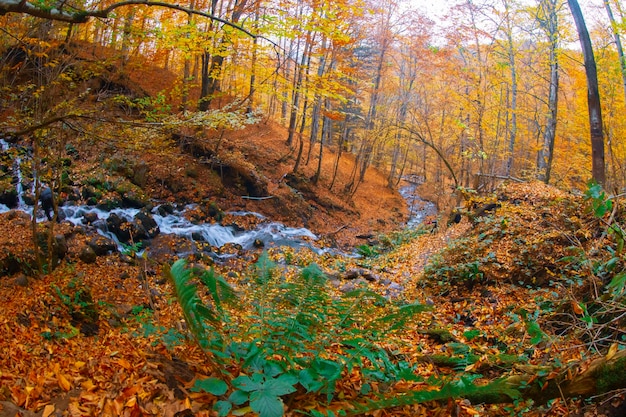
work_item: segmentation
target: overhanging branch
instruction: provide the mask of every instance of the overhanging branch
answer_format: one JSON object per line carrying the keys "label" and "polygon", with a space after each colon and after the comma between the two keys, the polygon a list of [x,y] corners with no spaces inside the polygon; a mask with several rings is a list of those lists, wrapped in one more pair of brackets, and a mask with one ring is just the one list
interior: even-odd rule
{"label": "overhanging branch", "polygon": [[40,18],[77,24],[86,23],[91,18],[109,18],[112,12],[116,9],[122,7],[136,5],[143,5],[151,7],[161,7],[179,11],[204,17],[216,21],[240,31],[253,38],[259,37],[241,26],[227,20],[208,13],[174,4],[159,1],[137,0],[122,1],[111,5],[103,9],[97,10],[84,10],[76,9],[71,11],[53,7],[43,7],[24,0],[0,0],[0,15],[4,15],[10,13],[17,13],[26,14]]}

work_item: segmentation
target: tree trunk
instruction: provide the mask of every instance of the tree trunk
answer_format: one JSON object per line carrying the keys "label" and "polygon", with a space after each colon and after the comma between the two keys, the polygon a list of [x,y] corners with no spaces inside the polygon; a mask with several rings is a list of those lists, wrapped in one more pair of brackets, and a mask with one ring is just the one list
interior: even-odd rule
{"label": "tree trunk", "polygon": [[290,148],[293,144],[297,121],[297,117],[299,106],[304,75],[304,72],[310,49],[309,49],[312,43],[312,38],[310,30],[305,37],[306,40],[303,53],[301,59],[301,63],[298,67],[292,91],[292,102],[290,112],[288,132],[287,144]]}
{"label": "tree trunk", "polygon": [[620,67],[622,75],[622,80],[624,92],[625,100],[626,98],[626,61],[621,40],[618,29],[618,24],[615,20],[613,13],[608,0],[604,0],[604,3],[607,14],[611,23],[612,31],[614,38],[618,54],[618,58],[620,63]]}
{"label": "tree trunk", "polygon": [[[205,51],[203,55],[203,61],[202,82],[201,94],[198,108],[201,112],[209,109],[211,101],[220,88],[221,73],[225,57],[225,51],[229,49],[229,45],[230,41],[228,33],[224,33],[219,42],[216,53],[212,55],[209,51]],[[235,0],[230,19],[232,23],[237,24],[243,13],[247,0]],[[217,0],[212,0],[211,14],[216,14],[215,10],[217,4]],[[209,30],[214,29],[215,25],[211,25]]]}
{"label": "tree trunk", "polygon": [[[509,136],[508,157],[505,170],[506,176],[510,176],[511,174],[514,157],[514,151],[517,133],[517,107],[518,87],[516,63],[512,28],[507,30],[509,63],[511,80],[511,116]],[[505,2],[508,10],[508,2]]]}
{"label": "tree trunk", "polygon": [[597,70],[590,37],[580,7],[577,0],[568,0],[568,4],[575,22],[580,39],[584,59],[584,63],[587,81],[587,91],[592,157],[592,179],[603,187],[605,183],[605,168],[604,145],[602,119],[601,108],[598,84]]}
{"label": "tree trunk", "polygon": [[557,5],[555,0],[542,0],[541,5],[545,18],[540,20],[540,24],[548,36],[550,44],[549,58],[550,66],[550,81],[548,103],[548,114],[543,137],[543,144],[537,155],[537,161],[538,179],[548,184],[550,181],[554,147],[556,134],[558,105],[559,75],[558,46],[558,16],[556,10]]}

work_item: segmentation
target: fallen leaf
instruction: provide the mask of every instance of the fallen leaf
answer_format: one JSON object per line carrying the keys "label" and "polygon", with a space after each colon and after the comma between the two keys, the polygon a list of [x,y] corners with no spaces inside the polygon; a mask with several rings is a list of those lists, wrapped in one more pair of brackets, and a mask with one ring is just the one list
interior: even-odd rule
{"label": "fallen leaf", "polygon": [[574,313],[578,315],[583,315],[584,313],[584,311],[581,307],[576,301],[572,301],[571,303]]}
{"label": "fallen leaf", "polygon": [[42,417],[49,417],[55,410],[55,406],[50,404],[49,404],[45,406],[42,413]]}
{"label": "fallen leaf", "polygon": [[132,366],[128,360],[122,358],[118,358],[116,361],[117,363],[125,369],[127,370],[131,370],[132,368]]}
{"label": "fallen leaf", "polygon": [[67,392],[71,389],[71,385],[68,379],[61,373],[57,373],[57,381],[59,385],[63,390]]}
{"label": "fallen leaf", "polygon": [[618,345],[617,343],[613,343],[610,347],[608,352],[605,358],[607,361],[611,359],[618,351]]}

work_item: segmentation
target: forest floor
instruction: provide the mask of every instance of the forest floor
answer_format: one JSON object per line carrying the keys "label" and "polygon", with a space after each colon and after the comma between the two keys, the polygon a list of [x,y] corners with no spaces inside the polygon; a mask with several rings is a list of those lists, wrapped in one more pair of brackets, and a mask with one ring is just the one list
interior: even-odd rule
{"label": "forest floor", "polygon": [[[611,272],[623,267],[621,258],[609,264],[606,256],[617,246],[616,233],[606,233],[605,221],[624,221],[622,208],[600,218],[591,215],[588,200],[540,183],[503,184],[491,194],[467,200],[464,219],[448,226],[445,218],[439,218],[439,227],[402,231],[408,209],[399,194],[387,188],[385,176],[371,168],[351,199],[346,197],[341,188],[348,183],[355,161],[347,155],[341,159],[335,188],[329,190],[335,155],[326,151],[320,184],[311,182],[317,160],[313,158],[297,175],[291,175],[295,154],[285,143],[287,131],[276,124],[262,122],[232,133],[187,130],[158,132],[86,123],[81,126],[82,135],[71,141],[73,155],[67,174],[81,191],[97,187],[99,202],[116,200],[123,191],[158,203],[212,205],[223,211],[254,211],[292,226],[306,226],[320,237],[319,246],[339,248],[345,252],[318,254],[310,250],[279,247],[237,252],[236,256],[219,263],[201,256],[188,256],[188,263],[199,269],[213,268],[238,292],[238,302],[228,309],[228,321],[222,325],[234,346],[246,337],[256,337],[253,319],[263,304],[276,323],[290,316],[297,282],[310,265],[318,265],[325,278],[313,289],[326,304],[307,306],[310,310],[337,305],[362,291],[347,310],[355,313],[353,326],[335,327],[332,321],[313,324],[312,340],[302,345],[313,352],[319,336],[327,339],[320,357],[328,361],[345,358],[354,340],[342,339],[341,331],[361,331],[398,315],[406,305],[417,311],[403,321],[401,327],[367,335],[378,338],[359,365],[343,368],[330,396],[300,387],[283,395],[285,415],[350,411],[380,396],[397,399],[414,392],[434,393],[448,382],[460,391],[533,369],[548,391],[558,370],[568,369],[571,379],[600,354],[615,355],[615,339],[623,334],[621,321],[596,329],[587,309],[598,294],[606,294]],[[0,279],[0,416],[191,416],[218,415],[212,408],[227,396],[196,389],[198,380],[218,374],[209,355],[192,338],[166,267],[177,258],[174,242],[166,240],[148,247],[145,255],[113,252],[85,261],[82,255],[96,233],[86,227],[62,223],[54,225],[54,236],[62,235],[67,247],[55,269],[37,277],[30,217],[16,210],[0,214],[0,260],[9,273]],[[591,408],[581,399],[553,398],[542,404],[525,401],[471,401],[455,397],[381,409],[368,413],[375,416],[498,416],[623,415],[624,392],[617,390],[595,398]],[[234,360],[220,371],[234,377],[250,371],[251,364]],[[256,265],[266,252],[277,270],[260,285],[263,269]],[[82,104],[91,111],[102,104],[89,98]],[[253,415],[247,407],[241,406],[232,415]],[[42,221],[37,230],[45,233],[52,224]],[[604,264],[607,275],[596,280]],[[362,256],[351,256],[355,246]],[[271,335],[281,338],[281,327]],[[274,353],[273,361],[286,359]]]}

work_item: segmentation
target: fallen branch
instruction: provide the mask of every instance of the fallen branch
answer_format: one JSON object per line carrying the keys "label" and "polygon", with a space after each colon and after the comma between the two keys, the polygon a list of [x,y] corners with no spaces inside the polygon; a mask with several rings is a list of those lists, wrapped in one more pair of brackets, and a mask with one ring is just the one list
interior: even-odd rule
{"label": "fallen branch", "polygon": [[494,174],[480,173],[476,173],[475,176],[482,177],[494,178],[496,179],[509,180],[520,183],[525,183],[526,181],[515,177],[509,176],[505,176]]}
{"label": "fallen branch", "polygon": [[256,201],[262,200],[266,200],[271,199],[276,197],[274,196],[254,197],[252,196],[241,196],[242,199],[253,200],[258,200]]}
{"label": "fallen branch", "polygon": [[336,234],[342,230],[348,227],[348,225],[344,225],[333,231],[327,234],[329,236],[335,235]]}

